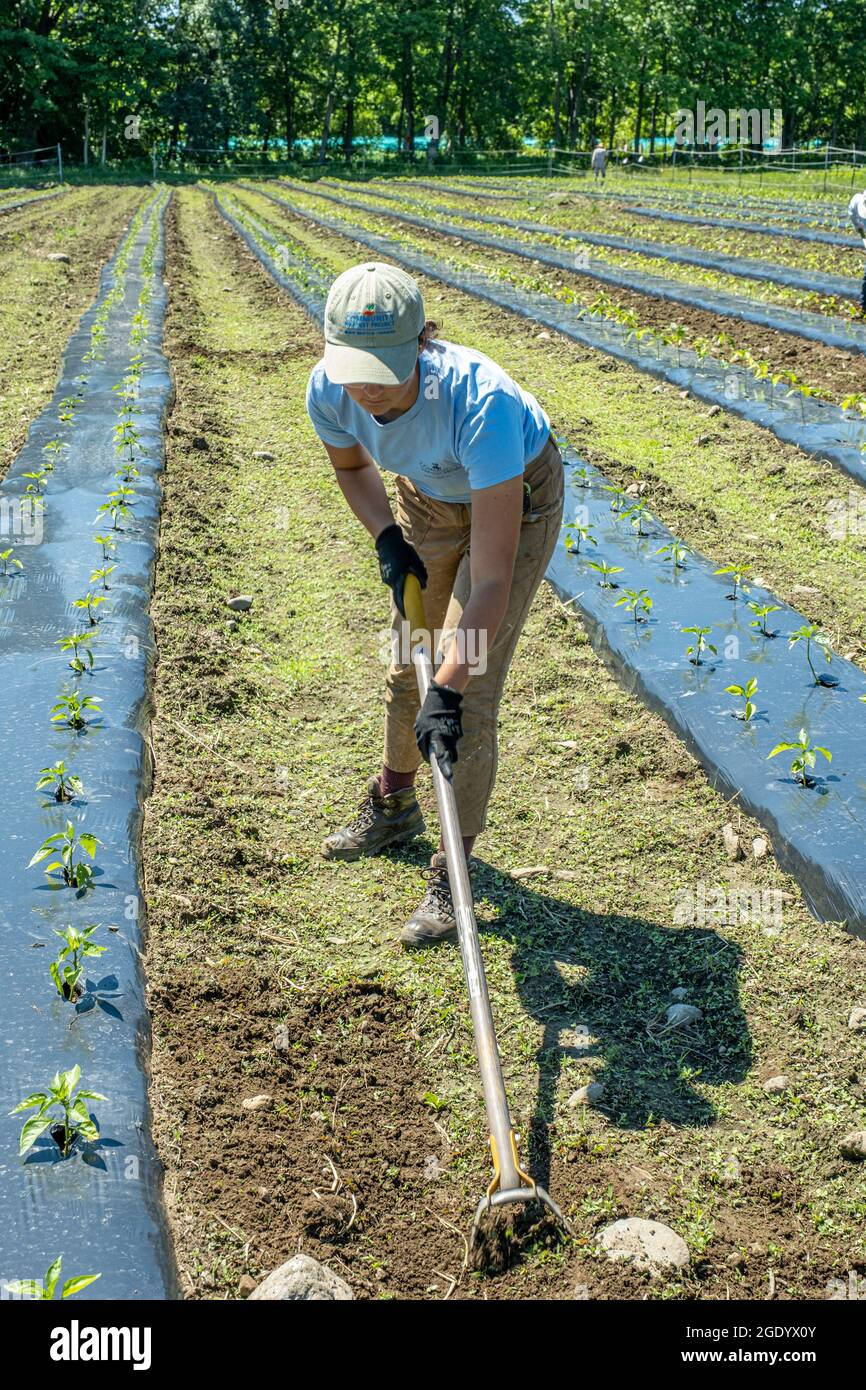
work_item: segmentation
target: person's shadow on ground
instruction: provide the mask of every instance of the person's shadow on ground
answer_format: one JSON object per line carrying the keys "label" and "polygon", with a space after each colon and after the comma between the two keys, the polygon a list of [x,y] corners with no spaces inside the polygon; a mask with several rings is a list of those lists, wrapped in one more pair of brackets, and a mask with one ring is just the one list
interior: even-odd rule
{"label": "person's shadow on ground", "polygon": [[[530,888],[482,862],[475,898],[496,908],[497,921],[481,923],[482,938],[498,934],[514,944],[513,968],[522,1005],[544,1028],[537,1054],[539,1081],[532,1122],[529,1157],[533,1174],[544,1186],[549,1182],[550,1154],[548,1128],[555,1118],[563,1063],[567,1056],[585,1064],[602,1057],[603,1067],[585,1065],[576,1071],[573,1090],[591,1080],[605,1086],[598,1106],[616,1126],[635,1129],[664,1120],[676,1125],[703,1126],[716,1120],[714,1106],[695,1086],[743,1080],[751,1066],[751,1040],[739,1000],[740,949],[709,925],[662,926],[628,915],[598,916]],[[667,1012],[679,1000],[674,991],[685,991],[681,1001],[701,1009],[703,1018],[684,1027],[670,1023]]]}

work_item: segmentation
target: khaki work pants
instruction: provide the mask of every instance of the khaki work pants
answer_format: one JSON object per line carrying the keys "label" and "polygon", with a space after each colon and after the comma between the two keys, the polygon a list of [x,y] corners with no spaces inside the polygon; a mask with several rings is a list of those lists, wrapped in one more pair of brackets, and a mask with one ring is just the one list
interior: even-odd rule
{"label": "khaki work pants", "polygon": [[[504,684],[514,651],[533,599],[542,580],[560,532],[563,507],[563,466],[559,449],[551,436],[541,453],[528,464],[523,478],[530,490],[518,544],[509,604],[495,639],[486,652],[486,671],[471,675],[462,705],[463,733],[454,770],[454,784],[463,836],[477,835],[485,828],[487,807],[496,777],[498,712]],[[472,506],[438,501],[423,493],[402,475],[397,479],[397,520],[410,543],[417,549],[428,571],[428,582],[423,594],[427,626],[430,631],[442,630],[438,654],[444,655],[457,628],[471,589],[469,550]],[[415,667],[392,661],[387,677],[384,764],[395,772],[413,772],[421,762],[413,727],[419,704]],[[392,630],[396,638],[400,631],[402,620],[392,604]]]}

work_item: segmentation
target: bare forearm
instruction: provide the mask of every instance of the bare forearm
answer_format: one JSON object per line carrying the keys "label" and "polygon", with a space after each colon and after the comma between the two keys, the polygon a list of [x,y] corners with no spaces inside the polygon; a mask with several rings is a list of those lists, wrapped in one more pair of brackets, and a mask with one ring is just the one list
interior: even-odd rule
{"label": "bare forearm", "polygon": [[375,465],[371,463],[363,467],[334,469],[342,492],[351,510],[375,539],[384,529],[395,522],[381,477]]}
{"label": "bare forearm", "polygon": [[474,584],[459,625],[456,636],[435,675],[437,683],[464,692],[477,665],[482,665],[486,654],[492,646],[508,605],[511,584],[504,581],[483,581]]}

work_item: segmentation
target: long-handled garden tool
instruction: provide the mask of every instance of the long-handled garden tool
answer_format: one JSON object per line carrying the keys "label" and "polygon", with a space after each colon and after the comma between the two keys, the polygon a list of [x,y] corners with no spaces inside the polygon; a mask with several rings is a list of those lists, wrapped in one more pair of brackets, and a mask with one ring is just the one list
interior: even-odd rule
{"label": "long-handled garden tool", "polygon": [[[513,1203],[538,1201],[548,1208],[567,1231],[569,1226],[556,1202],[520,1166],[516,1137],[511,1122],[479,939],[472,894],[453,785],[441,770],[435,755],[430,760],[465,977],[467,985],[476,1050],[480,1066],[494,1175],[475,1213],[471,1238],[473,1245],[479,1236],[481,1217],[494,1208]],[[413,640],[412,653],[422,704],[433,676],[431,653],[424,641],[426,622],[420,584],[415,575],[408,575],[404,585],[404,607]]]}

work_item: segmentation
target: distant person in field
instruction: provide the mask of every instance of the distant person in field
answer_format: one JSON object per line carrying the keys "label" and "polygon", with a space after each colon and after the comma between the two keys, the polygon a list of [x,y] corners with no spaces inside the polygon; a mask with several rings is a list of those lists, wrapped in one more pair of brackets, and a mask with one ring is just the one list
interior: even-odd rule
{"label": "distant person in field", "polygon": [[[563,464],[543,408],[493,361],[473,348],[437,339],[437,325],[426,320],[419,285],[397,266],[375,262],[348,269],[332,284],[326,305],[324,356],[310,374],[307,411],[330,459],[347,504],[375,542],[382,580],[391,590],[391,661],[386,680],[384,753],[381,771],[369,779],[358,817],[326,838],[321,850],[328,859],[355,860],[410,840],[425,828],[414,788],[421,759],[429,761],[435,736],[439,766],[453,781],[466,854],[484,827],[497,769],[497,725],[502,691],[517,642],[559,535],[563,506]],[[442,843],[429,864],[427,894],[400,934],[409,949],[458,938]],[[427,628],[433,636],[435,675],[422,707],[406,642],[402,589],[410,573],[423,585]],[[352,703],[338,719],[349,731],[343,762],[353,761]],[[379,470],[395,476],[396,508],[392,507]]]}
{"label": "distant person in field", "polygon": [[594,177],[594,181],[598,181],[599,177],[604,182],[606,174],[607,152],[605,148],[601,142],[597,142],[591,157],[591,166]]}
{"label": "distant person in field", "polygon": [[[866,190],[853,196],[849,204],[849,216],[857,232],[863,241],[864,249],[866,249]],[[866,267],[864,271],[860,293],[860,306],[861,312],[866,318]]]}

